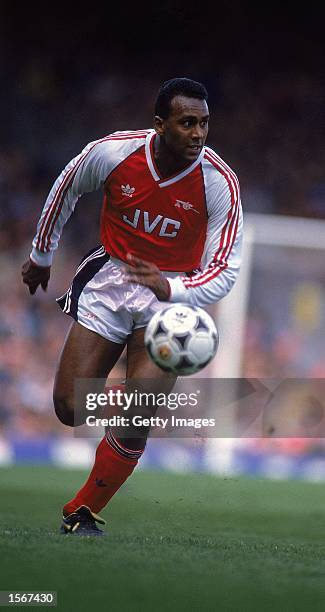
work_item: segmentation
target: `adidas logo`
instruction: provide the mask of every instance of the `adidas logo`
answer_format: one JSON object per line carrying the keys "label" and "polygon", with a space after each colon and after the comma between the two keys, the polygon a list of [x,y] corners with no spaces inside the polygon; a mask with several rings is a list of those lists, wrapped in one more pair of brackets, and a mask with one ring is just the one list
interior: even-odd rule
{"label": "adidas logo", "polygon": [[175,318],[178,323],[182,323],[188,318],[188,314],[186,313],[176,312],[175,314]]}
{"label": "adidas logo", "polygon": [[135,191],[135,188],[130,186],[129,184],[125,185],[121,185],[121,188],[122,194],[126,196],[131,198],[133,195]]}

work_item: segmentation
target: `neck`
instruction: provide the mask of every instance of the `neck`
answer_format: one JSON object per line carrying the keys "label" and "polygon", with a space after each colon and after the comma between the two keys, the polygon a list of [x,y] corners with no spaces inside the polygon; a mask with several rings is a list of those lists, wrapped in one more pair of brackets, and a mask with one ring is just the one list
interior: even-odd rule
{"label": "neck", "polygon": [[157,134],[154,139],[154,144],[153,149],[154,159],[157,166],[160,174],[162,178],[168,177],[181,171],[191,164],[185,161],[174,155],[166,145],[164,140]]}

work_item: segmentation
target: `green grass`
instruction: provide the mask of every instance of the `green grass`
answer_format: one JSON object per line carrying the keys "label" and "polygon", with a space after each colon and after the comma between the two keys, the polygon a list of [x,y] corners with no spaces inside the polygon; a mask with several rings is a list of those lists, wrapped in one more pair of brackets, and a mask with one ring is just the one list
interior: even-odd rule
{"label": "green grass", "polygon": [[173,475],[165,473],[137,472],[103,512],[108,521],[108,537],[99,539],[58,536],[60,508],[85,478],[85,472],[38,467],[13,467],[0,469],[1,518],[0,527],[1,564],[0,590],[58,590],[58,610],[73,611],[107,610],[111,612],[204,610],[209,611],[318,611],[325,610],[325,485],[297,482],[275,482],[237,478],[218,479],[207,475]]}

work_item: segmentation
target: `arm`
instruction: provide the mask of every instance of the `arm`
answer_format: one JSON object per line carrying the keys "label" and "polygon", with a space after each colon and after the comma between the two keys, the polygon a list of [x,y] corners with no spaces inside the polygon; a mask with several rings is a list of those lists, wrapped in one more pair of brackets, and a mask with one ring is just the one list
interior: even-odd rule
{"label": "arm", "polygon": [[88,144],[83,151],[68,164],[55,182],[46,200],[37,228],[37,232],[33,241],[33,247],[28,261],[23,264],[22,271],[23,282],[28,285],[31,294],[35,293],[39,284],[45,291],[47,286],[54,252],[57,247],[63,228],[73,211],[78,200],[82,194],[96,190],[104,183],[110,171],[105,138]]}
{"label": "arm", "polygon": [[128,279],[139,283],[150,288],[161,301],[184,302],[199,306],[203,306],[218,301],[229,293],[237,277],[241,261],[242,223],[242,212],[237,178],[234,174],[233,185],[231,189],[225,179],[222,184],[213,194],[210,198],[210,206],[206,241],[202,259],[203,271],[189,278],[182,276],[174,278],[165,278],[156,266],[130,256],[129,261],[133,268],[128,268]]}
{"label": "arm", "polygon": [[202,271],[189,278],[185,277],[168,278],[171,289],[170,301],[175,302],[187,302],[198,306],[202,306],[217,302],[229,293],[235,282],[239,272],[241,261],[241,253],[243,222],[238,180],[235,176],[236,182],[231,190],[226,182],[212,200],[208,222],[207,234],[202,261]]}

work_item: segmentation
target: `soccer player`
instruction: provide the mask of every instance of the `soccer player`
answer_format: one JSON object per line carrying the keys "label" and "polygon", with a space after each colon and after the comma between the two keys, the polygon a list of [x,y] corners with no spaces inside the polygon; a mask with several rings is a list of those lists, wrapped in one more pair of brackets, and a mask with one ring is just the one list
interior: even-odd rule
{"label": "soccer player", "polygon": [[[58,244],[63,227],[82,194],[102,188],[104,193],[100,233],[101,244],[85,255],[67,292],[58,301],[63,311],[75,320],[67,336],[59,362],[54,385],[54,404],[56,413],[61,422],[69,426],[81,425],[80,416],[74,413],[74,380],[85,378],[106,378],[127,345],[126,384],[140,378],[161,381],[166,391],[171,390],[175,380],[171,374],[161,371],[149,358],[144,346],[144,330],[151,317],[164,302],[185,302],[200,306],[216,302],[229,293],[239,271],[242,219],[238,179],[229,166],[210,148],[205,145],[209,124],[208,95],[204,85],[187,78],[174,78],[161,85],[155,104],[154,129],[116,132],[90,143],[66,167],[52,186],[41,215],[29,260],[22,267],[23,282],[28,285],[31,294],[35,293],[40,284],[45,291],[49,280],[53,254]],[[94,466],[86,483],[63,508],[62,533],[102,534],[95,523],[105,522],[97,515],[133,471],[143,452],[148,431],[131,431],[129,436],[119,436],[109,428],[97,449]]]}

